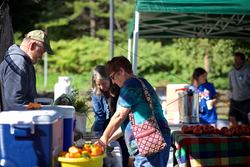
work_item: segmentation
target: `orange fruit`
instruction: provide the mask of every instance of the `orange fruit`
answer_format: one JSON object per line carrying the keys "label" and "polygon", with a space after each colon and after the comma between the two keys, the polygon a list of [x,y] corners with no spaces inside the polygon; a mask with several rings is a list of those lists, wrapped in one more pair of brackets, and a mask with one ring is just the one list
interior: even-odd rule
{"label": "orange fruit", "polygon": [[100,146],[96,144],[93,144],[90,146],[91,150],[91,155],[94,156],[102,154],[102,150],[101,146]]}
{"label": "orange fruit", "polygon": [[81,158],[81,154],[78,152],[74,153],[69,153],[69,157],[72,158]]}
{"label": "orange fruit", "polygon": [[66,153],[65,156],[65,158],[70,158],[70,154],[68,153]]}
{"label": "orange fruit", "polygon": [[73,146],[71,146],[68,150],[69,153],[75,153],[79,152],[79,149],[77,147]]}
{"label": "orange fruit", "polygon": [[84,146],[82,148],[82,150],[87,151],[91,152],[90,151],[91,149],[90,148],[91,144],[89,143],[88,143],[84,144]]}
{"label": "orange fruit", "polygon": [[84,150],[80,153],[85,154],[83,153],[90,154],[91,153],[90,150]]}
{"label": "orange fruit", "polygon": [[64,151],[60,151],[62,152],[59,152],[58,156],[63,156],[64,154],[64,156],[68,153]]}
{"label": "orange fruit", "polygon": [[230,129],[234,127],[236,127],[236,125],[232,125],[228,128]]}

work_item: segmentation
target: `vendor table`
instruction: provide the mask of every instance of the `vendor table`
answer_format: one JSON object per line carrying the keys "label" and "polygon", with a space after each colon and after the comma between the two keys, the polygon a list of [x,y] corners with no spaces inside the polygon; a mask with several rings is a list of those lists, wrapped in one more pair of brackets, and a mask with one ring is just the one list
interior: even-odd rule
{"label": "vendor table", "polygon": [[228,137],[219,135],[211,134],[202,134],[202,136],[196,136],[192,134],[186,134],[181,131],[173,131],[172,134],[172,146],[175,147],[174,155],[180,167],[188,167],[192,166],[199,167],[210,167],[214,166],[218,167],[241,166],[241,167],[245,166],[250,167],[250,136],[239,136],[241,137],[236,136]]}

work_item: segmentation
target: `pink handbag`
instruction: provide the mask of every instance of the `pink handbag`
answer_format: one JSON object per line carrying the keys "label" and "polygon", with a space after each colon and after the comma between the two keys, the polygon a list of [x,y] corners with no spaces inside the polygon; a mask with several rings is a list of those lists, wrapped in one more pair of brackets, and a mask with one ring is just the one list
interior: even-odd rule
{"label": "pink handbag", "polygon": [[152,116],[146,120],[143,124],[135,124],[134,121],[134,116],[131,109],[129,114],[130,124],[131,122],[132,129],[138,148],[140,156],[146,157],[159,152],[166,148],[167,144],[164,139],[163,137],[160,129],[154,115],[153,104],[150,94],[147,88],[143,82],[138,78],[135,78],[140,82],[142,86],[147,100],[150,106],[152,112]]}

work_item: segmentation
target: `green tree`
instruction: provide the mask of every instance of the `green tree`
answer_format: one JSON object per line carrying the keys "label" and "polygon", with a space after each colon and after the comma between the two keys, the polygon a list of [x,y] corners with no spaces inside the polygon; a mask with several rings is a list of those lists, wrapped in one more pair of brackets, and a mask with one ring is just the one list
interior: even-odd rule
{"label": "green tree", "polygon": [[[81,37],[82,35],[91,36],[95,35],[90,35],[96,32],[95,37],[97,37],[101,39],[109,37],[107,36],[109,29],[109,0],[67,0],[63,1],[53,0],[40,0],[34,1],[28,0],[20,1],[14,0],[10,6],[12,12],[12,16],[17,24],[14,25],[15,29],[15,32],[20,31],[23,33],[27,33],[29,31],[35,28],[44,30],[47,26],[49,35],[51,40],[69,39],[73,39]],[[127,37],[127,35],[123,33],[126,29],[127,23],[132,20],[133,16],[134,6],[135,0],[118,0],[114,2],[114,25],[115,31],[123,34],[123,36],[116,36],[122,38],[116,41],[122,41],[125,36]],[[20,7],[23,8],[28,8],[29,10],[24,12]],[[22,25],[21,23],[29,22],[29,24]],[[98,34],[100,29],[100,35]]]}
{"label": "green tree", "polygon": [[[228,84],[227,75],[233,65],[233,56],[235,52],[240,51],[246,54],[248,60],[250,51],[249,46],[249,40],[241,40],[219,39],[205,39],[199,38],[200,39],[189,38],[180,38],[178,39],[174,39],[174,46],[178,51],[183,50],[186,56],[192,59],[192,62],[188,61],[183,61],[182,67],[183,69],[179,71],[185,71],[184,67],[185,68],[193,71],[196,67],[204,67],[204,56],[208,55],[210,67],[209,71],[210,71],[208,80],[214,82],[215,86],[223,89],[228,89]],[[178,65],[173,68],[180,68]],[[187,60],[186,58],[183,59]]]}

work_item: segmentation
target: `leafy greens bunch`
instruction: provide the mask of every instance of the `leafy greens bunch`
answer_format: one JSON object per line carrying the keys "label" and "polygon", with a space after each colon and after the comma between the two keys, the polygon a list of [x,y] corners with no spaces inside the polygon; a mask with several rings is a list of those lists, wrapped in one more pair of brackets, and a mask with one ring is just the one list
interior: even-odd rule
{"label": "leafy greens bunch", "polygon": [[87,91],[86,95],[84,98],[81,94],[79,90],[80,89],[76,89],[69,94],[63,94],[56,99],[54,103],[54,105],[72,105],[75,109],[75,111],[82,113],[86,113],[86,115],[89,108],[90,108],[87,104],[87,102],[90,97],[90,91]]}

